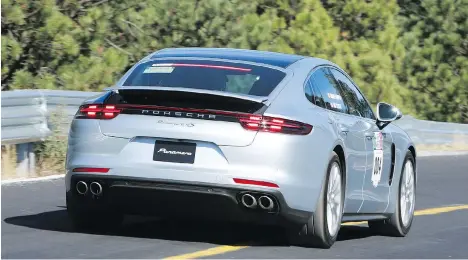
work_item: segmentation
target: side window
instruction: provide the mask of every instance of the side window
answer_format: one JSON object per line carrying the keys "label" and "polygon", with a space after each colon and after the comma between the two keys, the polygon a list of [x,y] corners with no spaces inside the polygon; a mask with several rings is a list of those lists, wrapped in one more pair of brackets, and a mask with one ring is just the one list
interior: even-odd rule
{"label": "side window", "polygon": [[325,108],[338,112],[347,113],[348,109],[347,105],[343,101],[341,90],[338,84],[330,70],[331,69],[325,68],[320,68],[312,74],[313,80],[313,84],[315,87],[321,94],[323,98]]}
{"label": "side window", "polygon": [[319,93],[317,89],[315,89],[312,83],[312,77],[310,77],[305,86],[305,94],[308,100],[312,103],[318,106],[325,108],[325,104],[320,92]]}
{"label": "side window", "polygon": [[372,110],[367,102],[355,85],[342,73],[335,69],[332,69],[333,74],[342,87],[345,99],[348,105],[350,114],[361,116],[366,118],[375,119]]}

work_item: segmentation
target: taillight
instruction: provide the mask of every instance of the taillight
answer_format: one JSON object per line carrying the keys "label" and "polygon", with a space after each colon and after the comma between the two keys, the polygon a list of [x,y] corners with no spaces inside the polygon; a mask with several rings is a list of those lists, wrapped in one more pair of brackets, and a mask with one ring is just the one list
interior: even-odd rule
{"label": "taillight", "polygon": [[119,114],[121,110],[116,108],[115,105],[90,104],[86,105],[84,105],[80,107],[78,112],[76,116],[76,118],[85,119],[110,119],[114,118]]}
{"label": "taillight", "polygon": [[106,173],[111,169],[107,168],[96,168],[85,167],[81,168],[75,168],[74,167],[73,172],[89,172],[102,173]]}
{"label": "taillight", "polygon": [[259,115],[249,115],[247,116],[240,116],[239,119],[240,122],[243,127],[248,130],[269,132],[289,134],[302,135],[306,135],[310,133],[312,129],[312,126],[307,124],[295,121],[284,119],[272,117],[268,117]]}

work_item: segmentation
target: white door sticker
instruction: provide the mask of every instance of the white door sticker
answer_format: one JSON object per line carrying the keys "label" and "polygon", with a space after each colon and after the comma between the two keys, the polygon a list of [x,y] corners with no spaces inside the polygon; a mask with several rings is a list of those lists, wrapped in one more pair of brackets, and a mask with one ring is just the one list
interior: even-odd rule
{"label": "white door sticker", "polygon": [[374,132],[374,138],[373,142],[374,146],[374,150],[382,150],[383,148],[383,136],[381,132]]}
{"label": "white door sticker", "polygon": [[381,132],[375,132],[374,134],[373,147],[373,168],[371,180],[374,187],[377,187],[381,179],[382,170],[383,162],[383,136]]}

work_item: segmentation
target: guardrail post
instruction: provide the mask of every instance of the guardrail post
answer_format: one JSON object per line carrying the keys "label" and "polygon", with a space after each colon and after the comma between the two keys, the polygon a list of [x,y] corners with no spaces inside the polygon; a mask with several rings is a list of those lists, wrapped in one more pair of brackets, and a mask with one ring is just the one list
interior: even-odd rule
{"label": "guardrail post", "polygon": [[16,146],[17,156],[17,160],[16,173],[17,177],[22,177],[24,178],[29,177],[35,175],[35,160],[34,149],[33,151],[34,144],[32,143],[25,143],[21,144],[17,144]]}

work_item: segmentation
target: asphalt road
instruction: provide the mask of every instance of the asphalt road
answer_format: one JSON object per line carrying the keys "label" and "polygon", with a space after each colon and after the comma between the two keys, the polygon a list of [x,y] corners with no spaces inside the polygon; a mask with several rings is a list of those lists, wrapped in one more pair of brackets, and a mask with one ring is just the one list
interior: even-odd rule
{"label": "asphalt road", "polygon": [[[338,240],[330,250],[297,247],[288,245],[283,238],[282,230],[244,225],[193,222],[183,223],[174,221],[132,217],[128,218],[120,229],[110,233],[76,233],[72,231],[65,209],[64,188],[63,179],[41,182],[2,185],[1,198],[2,221],[1,230],[1,258],[163,258],[171,256],[221,258],[468,258],[468,156],[446,156],[442,157],[425,157],[419,159],[419,175],[416,207],[420,215],[415,217],[411,233],[405,238],[396,238],[373,236],[365,225],[357,226],[342,226]],[[463,205],[447,213],[450,205]],[[242,243],[247,247],[228,246]]]}

